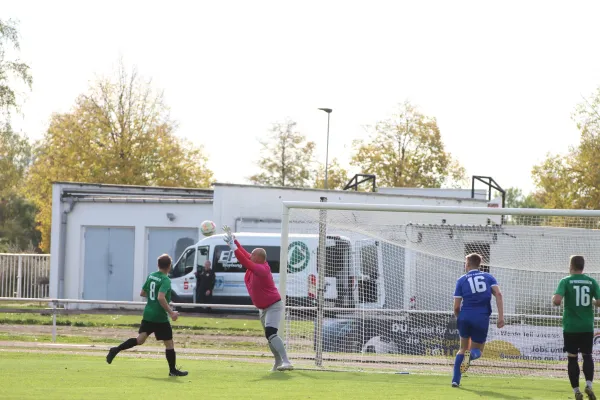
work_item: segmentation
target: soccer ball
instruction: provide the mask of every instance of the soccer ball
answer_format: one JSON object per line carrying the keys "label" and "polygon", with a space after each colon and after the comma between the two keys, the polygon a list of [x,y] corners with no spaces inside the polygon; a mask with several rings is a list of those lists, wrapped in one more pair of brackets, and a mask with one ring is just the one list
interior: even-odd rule
{"label": "soccer ball", "polygon": [[201,233],[205,236],[210,236],[214,234],[216,230],[216,226],[214,222],[209,220],[203,221],[200,227]]}

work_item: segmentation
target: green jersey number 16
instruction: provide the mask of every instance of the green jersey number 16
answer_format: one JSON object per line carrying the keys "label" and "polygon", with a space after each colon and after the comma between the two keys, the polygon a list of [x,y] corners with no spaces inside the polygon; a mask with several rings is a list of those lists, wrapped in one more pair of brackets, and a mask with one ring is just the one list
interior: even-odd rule
{"label": "green jersey number 16", "polygon": [[590,292],[590,287],[588,286],[573,286],[574,291],[575,289],[576,299],[576,306],[582,306],[586,307],[590,305],[591,301]]}

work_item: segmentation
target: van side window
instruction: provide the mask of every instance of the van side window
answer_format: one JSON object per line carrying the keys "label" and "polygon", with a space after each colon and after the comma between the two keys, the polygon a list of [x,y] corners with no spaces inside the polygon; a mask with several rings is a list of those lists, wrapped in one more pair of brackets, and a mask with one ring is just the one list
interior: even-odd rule
{"label": "van side window", "polygon": [[196,253],[195,249],[190,249],[185,252],[173,268],[170,274],[170,278],[175,278],[183,276],[188,274],[193,271],[195,252]]}
{"label": "van side window", "polygon": [[201,246],[203,247],[198,247],[197,252],[197,265],[198,269],[204,268],[204,264],[208,259],[209,261],[209,247],[205,246]]}
{"label": "van side window", "polygon": [[[231,251],[229,247],[225,245],[215,246],[213,258],[213,269],[215,272],[238,273],[245,273],[245,270],[237,260],[233,251]],[[267,253],[267,261],[270,267],[272,273],[279,273],[280,263],[280,247],[272,246],[243,246],[250,254],[255,248],[259,247],[264,248]]]}

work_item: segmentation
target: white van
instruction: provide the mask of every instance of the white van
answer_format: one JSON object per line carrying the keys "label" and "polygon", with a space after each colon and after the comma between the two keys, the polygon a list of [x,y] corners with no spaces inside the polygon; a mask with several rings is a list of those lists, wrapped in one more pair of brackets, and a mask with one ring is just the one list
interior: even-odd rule
{"label": "white van", "polygon": [[[190,303],[195,302],[196,270],[202,269],[206,260],[210,261],[217,277],[213,295],[213,304],[251,304],[244,280],[245,269],[239,264],[234,254],[223,241],[223,233],[205,238],[194,245],[187,248],[174,265],[170,275],[172,282],[172,302]],[[288,242],[287,305],[313,306],[315,302],[318,276],[317,267],[318,235],[290,235]],[[353,290],[354,278],[352,271],[351,252],[352,247],[349,239],[338,236],[328,236],[326,242],[326,274],[325,304],[331,307],[355,307]],[[243,247],[249,252],[258,247],[264,248],[267,253],[267,261],[271,268],[275,283],[279,288],[279,275],[281,235],[270,233],[236,233],[235,235]]]}

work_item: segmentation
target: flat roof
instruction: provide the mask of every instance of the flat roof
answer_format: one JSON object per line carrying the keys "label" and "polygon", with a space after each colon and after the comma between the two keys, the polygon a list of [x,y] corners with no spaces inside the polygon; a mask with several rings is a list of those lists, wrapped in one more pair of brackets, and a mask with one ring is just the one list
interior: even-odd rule
{"label": "flat roof", "polygon": [[[488,200],[483,199],[445,196],[434,196],[410,194],[390,193],[368,192],[345,190],[318,189],[312,188],[299,188],[293,187],[271,186],[244,184],[221,183],[215,182],[212,186],[229,187],[251,188],[264,189],[291,190],[299,191],[316,192],[354,193],[360,195],[372,195],[386,197],[422,198],[444,200],[448,200],[471,201],[483,203],[488,203]],[[405,188],[409,190],[413,188]],[[450,190],[457,190],[455,189],[447,189]]]}
{"label": "flat roof", "polygon": [[[196,188],[153,186],[111,184],[59,181],[55,181],[51,184],[56,184],[63,185],[67,191],[74,194],[77,193],[82,195],[110,193],[111,189],[114,191],[110,194],[125,194],[142,193],[145,195],[169,194],[175,196],[179,194],[196,195],[202,195],[206,198],[212,198],[215,189],[207,188]],[[215,182],[212,186],[219,187],[226,187],[249,188],[267,190],[275,190],[300,191],[318,193],[352,193],[359,196],[370,196],[410,198],[418,198],[442,200],[465,201],[469,201],[481,203],[488,203],[487,199],[467,198],[461,197],[395,193],[363,192],[359,191],[306,188],[244,184],[225,183]],[[424,191],[428,188],[420,188]],[[435,188],[439,190],[445,190],[440,188]],[[78,193],[77,189],[82,189]]]}

